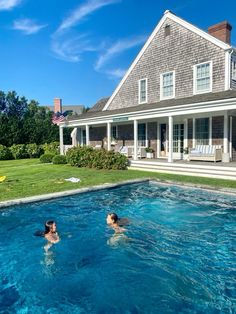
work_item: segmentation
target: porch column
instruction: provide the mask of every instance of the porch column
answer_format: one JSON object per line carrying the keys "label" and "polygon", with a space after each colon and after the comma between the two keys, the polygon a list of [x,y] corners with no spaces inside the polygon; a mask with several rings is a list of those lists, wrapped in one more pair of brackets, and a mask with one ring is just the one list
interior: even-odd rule
{"label": "porch column", "polygon": [[89,125],[86,125],[86,145],[89,146],[89,141],[90,143],[89,136]]}
{"label": "porch column", "polygon": [[209,145],[212,145],[212,117],[209,117]]}
{"label": "porch column", "polygon": [[134,120],[134,152],[133,159],[136,160],[138,159],[138,151],[137,153],[138,147],[138,121],[136,120]]}
{"label": "porch column", "polygon": [[169,147],[168,158],[168,162],[173,162],[173,117],[171,116],[169,116]]}
{"label": "porch column", "polygon": [[188,119],[184,119],[184,149],[188,147]]}
{"label": "porch column", "polygon": [[193,130],[193,134],[192,143],[192,147],[195,148],[196,144],[195,133],[196,135],[196,121],[194,117],[193,120],[193,126],[192,124]]}
{"label": "porch column", "polygon": [[64,155],[64,150],[63,135],[63,127],[61,126],[59,127],[59,131],[60,145],[60,154],[63,155]]}
{"label": "porch column", "polygon": [[157,121],[157,158],[161,157],[160,156],[160,147],[161,149],[160,144],[160,125]]}
{"label": "porch column", "polygon": [[230,140],[229,147],[230,153],[229,151],[230,155],[230,160],[232,160],[232,124],[233,120],[231,119],[233,119],[231,115],[230,118]]}
{"label": "porch column", "polygon": [[228,153],[228,115],[226,112],[224,115],[224,147],[223,151],[224,153]]}
{"label": "porch column", "polygon": [[107,150],[110,151],[111,149],[111,124],[109,121],[107,124]]}

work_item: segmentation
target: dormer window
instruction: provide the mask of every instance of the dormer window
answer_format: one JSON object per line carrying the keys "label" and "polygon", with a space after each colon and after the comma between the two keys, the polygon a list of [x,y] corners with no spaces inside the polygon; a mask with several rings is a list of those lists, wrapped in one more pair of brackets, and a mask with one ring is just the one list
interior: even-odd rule
{"label": "dormer window", "polygon": [[233,59],[232,62],[232,79],[235,80],[236,80],[236,59]]}
{"label": "dormer window", "polygon": [[202,93],[211,92],[212,90],[212,62],[208,62],[204,63],[198,64],[194,66],[194,87],[193,85],[194,94],[198,94]]}
{"label": "dormer window", "polygon": [[139,80],[139,104],[147,103],[147,80],[146,78],[144,79]]}
{"label": "dormer window", "polygon": [[160,80],[160,84],[161,88],[160,95],[161,99],[167,99],[174,98],[175,96],[175,72],[173,71],[171,72],[169,72],[161,74]]}

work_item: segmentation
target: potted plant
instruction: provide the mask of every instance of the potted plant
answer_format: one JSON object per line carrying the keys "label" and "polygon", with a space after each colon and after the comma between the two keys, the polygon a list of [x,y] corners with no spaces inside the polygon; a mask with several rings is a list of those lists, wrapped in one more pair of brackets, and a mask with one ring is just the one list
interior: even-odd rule
{"label": "potted plant", "polygon": [[184,159],[184,160],[188,160],[189,149],[190,148],[186,147],[183,149]]}
{"label": "potted plant", "polygon": [[149,159],[154,158],[154,150],[150,147],[148,147],[145,149],[146,153],[146,157]]}

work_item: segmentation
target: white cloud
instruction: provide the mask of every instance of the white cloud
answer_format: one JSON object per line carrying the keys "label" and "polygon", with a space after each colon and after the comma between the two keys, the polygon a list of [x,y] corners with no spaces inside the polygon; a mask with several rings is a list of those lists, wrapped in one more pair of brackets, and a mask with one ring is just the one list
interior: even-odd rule
{"label": "white cloud", "polygon": [[68,62],[79,62],[81,59],[81,53],[95,51],[99,48],[97,47],[93,47],[90,42],[85,33],[84,35],[83,35],[78,36],[71,38],[55,38],[52,40],[52,44],[51,48],[53,52],[57,58]]}
{"label": "white cloud", "polygon": [[62,22],[57,31],[58,32],[63,31],[72,27],[76,25],[83,19],[87,16],[103,7],[114,4],[115,3],[122,1],[120,0],[87,0],[84,4],[78,7]]}
{"label": "white cloud", "polygon": [[[95,65],[95,69],[98,71],[107,63],[112,59],[117,56],[123,53],[123,52],[132,48],[140,45],[144,43],[146,39],[146,36],[139,36],[135,37],[132,37],[134,38],[120,40],[115,43],[109,48],[108,48],[106,52],[99,57]],[[117,74],[119,72],[118,70]]]}
{"label": "white cloud", "polygon": [[122,78],[125,74],[127,70],[128,69],[124,69],[119,68],[115,69],[106,71],[106,74],[111,78]]}
{"label": "white cloud", "polygon": [[0,10],[10,10],[15,7],[19,5],[22,1],[23,0],[0,0]]}
{"label": "white cloud", "polygon": [[41,29],[46,27],[47,25],[38,24],[32,20],[30,19],[18,19],[20,20],[15,20],[13,25],[13,29],[16,30],[22,31],[24,34],[29,35],[39,32]]}

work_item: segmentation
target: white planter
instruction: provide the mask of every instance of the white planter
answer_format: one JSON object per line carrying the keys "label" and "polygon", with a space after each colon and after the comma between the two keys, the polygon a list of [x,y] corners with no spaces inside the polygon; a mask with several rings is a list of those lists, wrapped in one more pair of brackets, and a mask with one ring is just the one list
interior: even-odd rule
{"label": "white planter", "polygon": [[152,159],[154,156],[154,154],[149,152],[148,153],[147,151],[146,156],[148,159]]}
{"label": "white planter", "polygon": [[184,154],[183,157],[184,160],[189,160],[189,155],[188,154]]}

